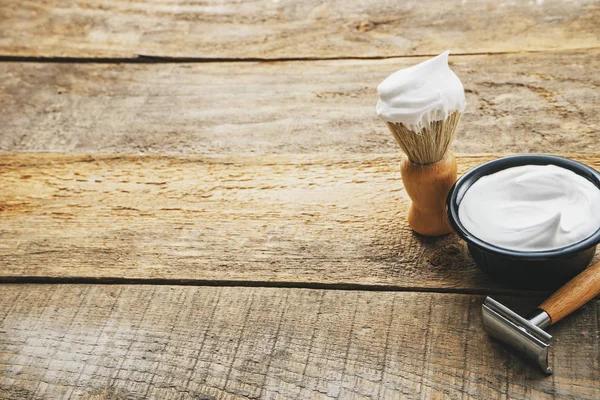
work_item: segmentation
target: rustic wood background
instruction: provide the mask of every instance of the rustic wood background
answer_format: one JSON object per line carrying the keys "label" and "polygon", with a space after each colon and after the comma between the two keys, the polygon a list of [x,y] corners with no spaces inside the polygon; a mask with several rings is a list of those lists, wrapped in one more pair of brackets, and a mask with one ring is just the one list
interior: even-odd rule
{"label": "rustic wood background", "polygon": [[486,337],[479,324],[482,295],[492,294],[522,313],[536,306],[548,292],[513,289],[479,273],[458,237],[424,238],[412,233],[403,218],[408,202],[398,171],[399,148],[374,113],[377,84],[391,72],[451,48],[451,65],[465,85],[468,105],[454,146],[461,173],[482,162],[509,153],[532,152],[564,154],[599,169],[600,2],[457,0],[319,2],[291,0],[244,1],[61,1],[7,0],[0,2],[0,184],[0,399],[235,399],[246,398],[571,399],[600,399],[600,300],[595,300],[551,329],[556,341],[551,354],[555,374],[548,378]]}

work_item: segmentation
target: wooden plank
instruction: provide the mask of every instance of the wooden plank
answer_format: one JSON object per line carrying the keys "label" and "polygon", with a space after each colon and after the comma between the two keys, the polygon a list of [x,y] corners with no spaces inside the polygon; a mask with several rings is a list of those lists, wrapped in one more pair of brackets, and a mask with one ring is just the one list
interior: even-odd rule
{"label": "wooden plank", "polygon": [[140,55],[172,57],[225,58],[264,58],[268,59],[308,57],[376,57],[439,53],[449,47],[460,53],[505,52],[532,50],[591,48],[600,46],[597,23],[600,16],[600,6],[593,0],[566,2],[560,0],[530,1],[525,2],[486,0],[473,2],[464,0],[427,0],[398,2],[342,0],[328,2],[295,0],[231,1],[189,1],[182,3],[165,0],[150,2],[105,0],[97,1],[4,0],[0,6],[0,55],[36,57],[107,57],[134,58]]}
{"label": "wooden plank", "polygon": [[[398,167],[399,157],[393,155],[333,156],[237,156],[189,157],[0,153],[0,181],[4,184],[0,196],[0,277],[5,280],[27,277],[47,278],[134,279],[181,282],[233,282],[299,285],[383,286],[397,288],[428,288],[476,291],[507,289],[488,279],[476,269],[463,243],[454,235],[438,238],[420,237],[411,231],[404,219],[409,200],[403,188]],[[494,157],[490,156],[465,156],[458,159],[460,173]],[[600,169],[600,153],[574,156],[574,158]]]}
{"label": "wooden plank", "polygon": [[[598,299],[551,329],[556,340],[552,353],[554,376],[546,377],[535,367],[523,363],[485,335],[479,319],[482,297],[470,295],[394,292],[372,292],[269,288],[69,285],[2,285],[0,297],[0,397],[15,399],[33,398],[136,399],[150,398],[171,399],[203,398],[326,399],[333,398],[480,399],[596,399],[600,397],[599,336],[596,315],[600,307]],[[502,298],[505,303],[523,309],[535,306],[540,299]]]}
{"label": "wooden plank", "polygon": [[[0,151],[146,152],[193,153],[351,153],[398,153],[399,149],[385,126],[375,115],[376,87],[390,72],[416,63],[421,59],[393,59],[307,62],[132,65],[100,64],[0,63],[0,75],[8,77],[0,82]],[[570,53],[452,57],[452,67],[463,80],[467,93],[468,108],[462,119],[454,149],[458,153],[549,152],[600,152],[600,116],[596,110],[598,88],[600,84],[600,51]]]}

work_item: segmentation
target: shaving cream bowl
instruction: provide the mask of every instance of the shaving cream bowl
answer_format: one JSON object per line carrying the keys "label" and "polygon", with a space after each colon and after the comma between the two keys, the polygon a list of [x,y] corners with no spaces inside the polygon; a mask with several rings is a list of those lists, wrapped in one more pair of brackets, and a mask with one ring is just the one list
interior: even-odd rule
{"label": "shaving cream bowl", "polygon": [[467,244],[470,253],[477,266],[486,273],[515,287],[538,288],[549,288],[559,286],[586,268],[594,256],[597,244],[600,243],[600,226],[590,235],[574,243],[558,248],[537,251],[512,249],[495,245],[483,240],[467,230],[459,215],[459,208],[468,190],[481,178],[510,168],[530,165],[539,166],[554,165],[571,171],[590,182],[600,190],[600,173],[587,165],[568,159],[555,156],[530,154],[510,156],[487,162],[472,169],[463,175],[450,190],[446,203],[446,211],[450,224],[454,230]]}

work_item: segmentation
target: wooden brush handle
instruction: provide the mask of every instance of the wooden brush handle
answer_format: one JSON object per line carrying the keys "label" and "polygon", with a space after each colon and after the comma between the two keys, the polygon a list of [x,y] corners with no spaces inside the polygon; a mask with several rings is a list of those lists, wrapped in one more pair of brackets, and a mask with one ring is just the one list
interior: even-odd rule
{"label": "wooden brush handle", "polygon": [[408,222],[412,229],[418,233],[429,236],[438,236],[450,233],[452,229],[448,221],[445,210],[445,201],[450,189],[457,179],[457,165],[454,155],[448,150],[443,159],[433,164],[424,165],[414,164],[404,155],[401,166],[401,172],[404,185],[407,192],[412,201],[408,214]]}
{"label": "wooden brush handle", "polygon": [[582,272],[562,287],[538,307],[543,310],[550,316],[552,325],[570,314],[582,306],[595,297],[600,294],[600,262],[589,267]]}

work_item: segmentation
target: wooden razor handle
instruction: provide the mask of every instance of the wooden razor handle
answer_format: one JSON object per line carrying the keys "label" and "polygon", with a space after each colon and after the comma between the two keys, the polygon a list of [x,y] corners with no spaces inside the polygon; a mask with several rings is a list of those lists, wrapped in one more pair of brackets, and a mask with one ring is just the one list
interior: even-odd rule
{"label": "wooden razor handle", "polygon": [[587,268],[567,283],[541,304],[538,308],[544,310],[550,317],[552,325],[581,307],[589,301],[600,294],[600,262],[598,262]]}
{"label": "wooden razor handle", "polygon": [[401,174],[405,188],[412,201],[408,214],[408,222],[411,228],[419,234],[430,236],[438,236],[447,234],[452,232],[445,210],[445,202],[449,191],[457,178],[457,166],[455,156],[448,150],[443,159],[433,164],[421,165],[412,163],[404,154],[401,166]]}

